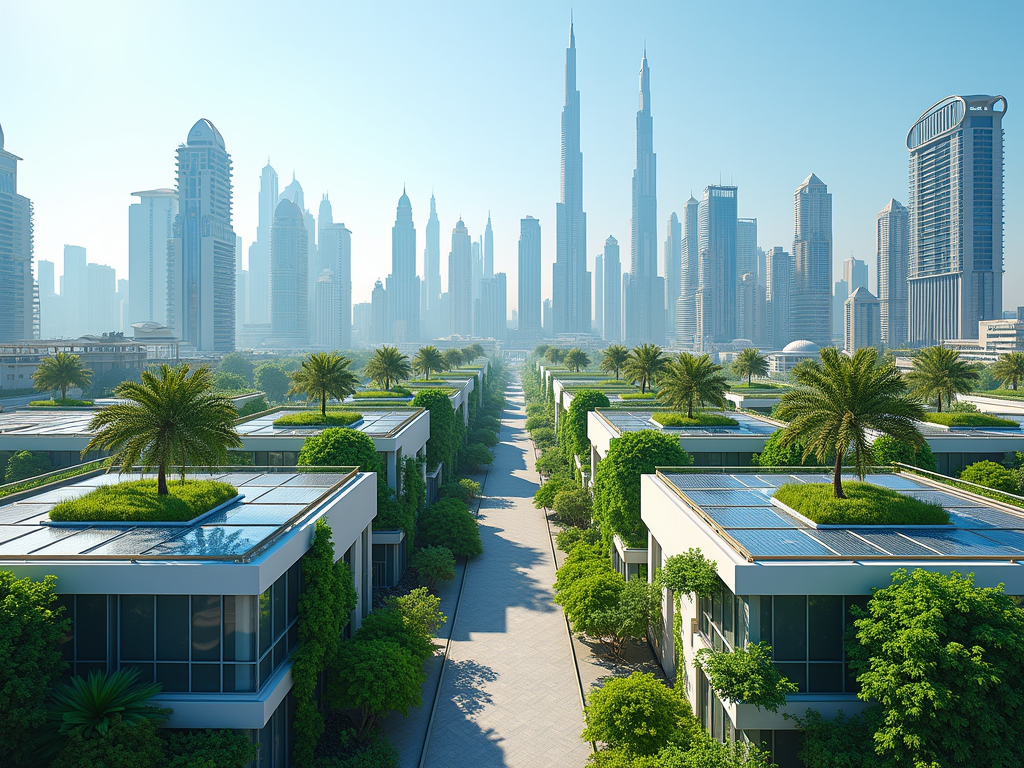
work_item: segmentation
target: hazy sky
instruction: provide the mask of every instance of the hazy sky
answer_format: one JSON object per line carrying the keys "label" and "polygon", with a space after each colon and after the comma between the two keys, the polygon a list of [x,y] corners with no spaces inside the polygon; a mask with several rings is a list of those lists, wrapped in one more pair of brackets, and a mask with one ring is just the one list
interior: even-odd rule
{"label": "hazy sky", "polygon": [[[22,157],[18,189],[35,203],[35,257],[61,263],[63,243],[86,246],[91,261],[113,265],[127,277],[127,211],[132,191],[174,185],[174,152],[195,120],[206,116],[221,130],[234,163],[234,227],[247,248],[255,236],[260,169],[269,157],[285,186],[295,171],[314,216],[322,194],[329,191],[335,218],[353,230],[353,301],[367,301],[374,281],[390,272],[390,231],[404,183],[412,200],[420,268],[431,189],[435,191],[441,223],[442,275],[446,274],[451,231],[460,213],[475,239],[492,211],[496,270],[508,272],[509,310],[516,306],[518,221],[529,213],[542,221],[545,297],[555,253],[555,205],[559,196],[560,120],[570,8],[569,2],[204,2],[0,2],[0,118],[8,150]],[[853,254],[875,267],[874,215],[891,197],[907,202],[906,132],[923,110],[950,93],[1006,95],[1004,306],[1024,305],[1024,180],[1024,55],[1021,48],[1024,2],[676,2],[576,2],[575,9],[589,262],[613,233],[628,266],[639,64],[645,41],[651,70],[660,229],[690,195],[719,180],[739,186],[739,215],[758,218],[760,246],[792,245],[792,192],[811,171],[827,183],[833,196],[835,263]]]}

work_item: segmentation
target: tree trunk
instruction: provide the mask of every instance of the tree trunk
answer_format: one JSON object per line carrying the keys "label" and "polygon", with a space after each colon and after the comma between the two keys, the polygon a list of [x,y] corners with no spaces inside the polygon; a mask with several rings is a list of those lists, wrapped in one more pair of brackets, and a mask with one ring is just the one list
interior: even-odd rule
{"label": "tree trunk", "polygon": [[167,479],[166,474],[166,466],[161,463],[158,469],[158,476],[157,480],[158,484],[158,495],[168,495]]}
{"label": "tree trunk", "polygon": [[1011,381],[1013,391],[1016,391],[1017,389],[1018,382],[1016,377],[1014,377]]}
{"label": "tree trunk", "polygon": [[843,451],[837,449],[837,453],[834,467],[833,486],[835,498],[843,499],[846,498],[843,490],[841,478]]}
{"label": "tree trunk", "polygon": [[617,366],[615,369],[615,376],[617,382],[619,379],[619,369]]}
{"label": "tree trunk", "polygon": [[748,373],[748,388],[750,388],[752,381],[752,371]]}
{"label": "tree trunk", "polygon": [[687,418],[693,419],[693,399],[692,397],[688,400],[687,409]]}
{"label": "tree trunk", "polygon": [[321,406],[322,416],[325,420],[326,416],[326,403],[327,393],[325,389],[321,390]]}
{"label": "tree trunk", "polygon": [[942,397],[941,393],[938,394],[937,405],[937,412],[941,413],[942,411]]}

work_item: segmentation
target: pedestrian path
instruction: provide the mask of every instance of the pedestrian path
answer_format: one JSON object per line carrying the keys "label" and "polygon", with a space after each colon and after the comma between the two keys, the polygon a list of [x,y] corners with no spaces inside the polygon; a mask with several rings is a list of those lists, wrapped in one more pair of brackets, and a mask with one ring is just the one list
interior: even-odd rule
{"label": "pedestrian path", "polygon": [[508,389],[508,405],[479,517],[484,552],[469,563],[467,577],[424,763],[431,768],[503,766],[509,768],[572,768],[585,765],[591,747],[578,736],[583,728],[579,687],[567,629],[560,608],[552,603],[555,574],[545,517],[531,503],[537,484],[532,443],[524,429],[525,415],[522,389],[515,383]]}

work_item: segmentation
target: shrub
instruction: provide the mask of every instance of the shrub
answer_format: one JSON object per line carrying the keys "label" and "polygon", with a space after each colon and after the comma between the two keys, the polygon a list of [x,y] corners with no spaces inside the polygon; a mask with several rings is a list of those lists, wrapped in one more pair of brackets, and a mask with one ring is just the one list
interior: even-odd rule
{"label": "shrub", "polygon": [[845,717],[841,709],[833,719],[827,720],[817,711],[808,709],[804,717],[797,720],[798,727],[804,734],[803,744],[799,756],[807,768],[868,768],[872,750],[871,746],[873,733],[865,718],[859,715]]}
{"label": "shrub", "polygon": [[430,436],[427,443],[427,466],[431,471],[443,462],[447,468],[454,469],[454,460],[462,439],[463,423],[454,410],[448,395],[444,391],[436,389],[420,390],[412,401],[412,406],[427,409],[430,414]]}
{"label": "shrub", "polygon": [[[570,407],[561,422],[561,439],[563,443],[565,452],[570,455],[574,454],[582,458],[589,457],[590,449],[590,444],[587,432],[588,413],[598,408],[607,408],[611,405],[607,396],[599,390],[591,389],[583,389],[575,392]],[[535,432],[533,439],[537,440]]]}
{"label": "shrub", "polygon": [[677,595],[692,593],[705,598],[711,597],[718,588],[717,564],[704,556],[699,548],[690,548],[686,553],[672,556],[666,559],[657,576],[658,584],[662,587],[671,590]]}
{"label": "shrub", "polygon": [[221,482],[201,480],[173,481],[168,484],[168,496],[157,495],[157,479],[123,482],[99,487],[80,497],[60,502],[50,510],[50,519],[54,521],[71,522],[99,521],[154,522],[183,522],[191,520],[238,495],[236,487]]}
{"label": "shrub", "polygon": [[248,389],[248,383],[244,377],[233,373],[219,371],[213,375],[213,389],[220,391],[241,391]]}
{"label": "shrub", "polygon": [[91,738],[75,733],[70,734],[67,742],[49,768],[163,768],[166,764],[163,746],[154,724],[147,722],[132,724],[124,722],[115,714],[109,729],[104,736]]}
{"label": "shrub", "polygon": [[922,442],[918,448],[885,434],[876,438],[872,446],[873,461],[880,465],[899,463],[905,464],[934,472],[938,469],[937,461],[927,442]]}
{"label": "shrub", "polygon": [[657,412],[652,415],[652,419],[664,427],[672,428],[681,427],[722,427],[737,426],[738,422],[732,418],[718,414],[696,413],[692,419],[678,413]]}
{"label": "shrub", "polygon": [[960,474],[960,479],[966,481],[1004,492],[1016,494],[1020,492],[1020,483],[1016,474],[1012,471],[995,462],[989,461],[980,461],[965,467]]}
{"label": "shrub", "polygon": [[354,411],[328,410],[325,416],[318,411],[306,411],[286,414],[274,420],[274,426],[285,427],[316,427],[320,426],[341,427],[347,427],[361,420],[363,415]]}
{"label": "shrub", "polygon": [[396,389],[390,390],[362,390],[353,394],[353,397],[359,399],[386,399],[405,398],[411,396],[411,391],[402,387],[402,392]]}
{"label": "shrub", "polygon": [[488,447],[494,447],[499,443],[497,433],[487,430],[478,429],[469,433],[467,440],[471,443],[480,443]]}
{"label": "shrub", "polygon": [[753,455],[752,462],[753,466],[769,467],[792,466],[815,466],[819,463],[812,455],[804,460],[804,445],[798,441],[786,446],[782,445],[784,430],[780,429],[771,434],[766,442],[762,453]]}
{"label": "shrub", "polygon": [[724,700],[736,703],[746,703],[775,712],[786,703],[787,694],[797,692],[799,687],[783,676],[773,662],[771,646],[764,642],[736,648],[731,652],[724,652],[705,647],[697,651],[694,665],[705,672],[713,689]]}
{"label": "shrub", "polygon": [[12,483],[52,471],[52,465],[47,454],[43,453],[37,453],[24,450],[13,454],[8,461],[4,479],[6,483]]}
{"label": "shrub", "polygon": [[942,413],[926,413],[924,417],[927,422],[953,427],[990,427],[1016,429],[1020,429],[1020,423],[1016,421],[982,413],[944,412]]}
{"label": "shrub", "polygon": [[587,740],[605,743],[614,748],[620,748],[629,756],[654,755],[668,744],[670,739],[679,732],[682,723],[689,713],[689,705],[676,690],[668,687],[650,673],[633,672],[629,677],[609,679],[602,687],[591,694],[584,713],[585,727],[582,737]]}
{"label": "shrub", "polygon": [[217,374],[237,375],[243,382],[242,387],[248,386],[253,381],[254,373],[254,367],[251,361],[237,352],[227,354],[221,359],[217,367]]}
{"label": "shrub", "polygon": [[358,466],[363,472],[377,472],[380,478],[384,473],[384,467],[370,436],[357,430],[340,428],[330,428],[317,435],[306,437],[296,463],[301,466]]}
{"label": "shrub", "polygon": [[152,706],[148,702],[163,688],[159,683],[141,683],[139,669],[126,667],[111,673],[104,671],[91,671],[87,678],[73,677],[66,683],[51,691],[48,716],[51,722],[59,725],[59,734],[76,733],[87,739],[105,737],[113,725],[120,722],[134,726],[148,720],[157,723],[165,721],[170,711]]}
{"label": "shrub", "polygon": [[239,417],[246,417],[269,410],[270,406],[266,398],[261,395],[245,403],[239,411]]}
{"label": "shrub", "polygon": [[[538,413],[527,417],[525,424],[525,429],[531,432],[536,429],[542,427],[553,428],[554,425],[552,420],[542,413]],[[529,405],[527,409],[528,414],[530,410],[530,406]],[[532,406],[538,404],[530,404]]]}
{"label": "shrub", "polygon": [[482,553],[482,545],[476,519],[470,513],[466,504],[457,499],[439,499],[421,514],[419,522],[421,539],[429,546],[443,546],[457,556],[471,557]]}
{"label": "shrub", "polygon": [[556,536],[556,546],[561,550],[568,553],[578,544],[583,544],[592,547],[600,545],[601,541],[600,531],[596,527],[592,527],[584,529],[569,527],[558,532]]}
{"label": "shrub", "polygon": [[[591,568],[589,574],[574,579],[565,587],[556,591],[555,602],[561,605],[574,630],[578,633],[603,640],[616,635],[616,612],[619,606],[620,598],[625,587],[625,580],[609,566],[605,568]],[[615,652],[614,639],[608,643],[611,651]]]}
{"label": "shrub", "polygon": [[407,624],[428,637],[433,637],[447,621],[447,617],[440,610],[440,598],[431,594],[424,586],[412,590],[405,595],[389,598],[386,605],[394,607],[403,618]]}
{"label": "shrub", "polygon": [[939,504],[926,502],[884,487],[860,482],[848,482],[844,484],[845,499],[834,498],[832,485],[828,483],[785,484],[776,491],[775,498],[816,523],[824,525],[943,525],[949,522],[949,515]]}
{"label": "shrub", "polygon": [[459,500],[467,504],[471,501],[471,490],[462,484],[461,481],[450,481],[443,482],[439,490],[439,497],[442,499],[447,498],[451,498]]}
{"label": "shrub", "polygon": [[556,497],[561,491],[579,487],[577,483],[564,475],[557,475],[551,477],[540,486],[534,495],[534,506],[539,509],[543,508],[554,509],[554,503]]}
{"label": "shrub", "polygon": [[584,528],[588,527],[591,523],[592,501],[589,491],[581,488],[569,488],[559,492],[554,499],[554,510],[557,514],[559,522],[563,525]]}
{"label": "shrub", "polygon": [[[371,733],[368,741],[354,752],[349,752],[342,756],[336,756],[318,759],[313,768],[399,768],[399,754],[397,750],[389,741],[382,731],[378,730]],[[347,734],[342,735],[343,744],[355,740],[355,731],[350,729]]]}
{"label": "shrub", "polygon": [[31,407],[52,407],[56,408],[69,407],[88,407],[93,405],[93,401],[89,400],[82,400],[70,398],[57,399],[30,401],[28,405]]}
{"label": "shrub", "polygon": [[555,430],[548,427],[537,427],[531,434],[531,438],[537,447],[543,449],[554,445],[556,441]]}
{"label": "shrub", "polygon": [[256,758],[258,750],[256,745],[251,743],[243,732],[229,730],[207,730],[203,731],[180,732],[170,731],[165,734],[166,753],[164,768],[246,768],[247,764]]}
{"label": "shrub", "polygon": [[568,475],[570,472],[570,466],[566,457],[561,448],[557,446],[553,446],[543,450],[540,457],[536,461],[535,467],[540,472],[551,474],[562,472]]}
{"label": "shrub", "polygon": [[481,466],[490,465],[493,461],[493,456],[485,445],[479,443],[475,443],[468,446],[463,455],[463,460],[473,473],[478,471]]}
{"label": "shrub", "polygon": [[455,578],[455,560],[451,551],[444,547],[427,547],[414,553],[410,560],[410,565],[416,569],[420,583],[433,590],[439,581],[447,581]]}
{"label": "shrub", "polygon": [[421,662],[433,655],[435,647],[428,633],[421,631],[420,627],[407,621],[393,603],[372,611],[363,620],[360,628],[354,637],[358,642],[377,641],[394,642]]}
{"label": "shrub", "polygon": [[495,432],[500,432],[500,423],[498,419],[490,416],[478,416],[478,417],[473,424],[474,429],[482,429]]}

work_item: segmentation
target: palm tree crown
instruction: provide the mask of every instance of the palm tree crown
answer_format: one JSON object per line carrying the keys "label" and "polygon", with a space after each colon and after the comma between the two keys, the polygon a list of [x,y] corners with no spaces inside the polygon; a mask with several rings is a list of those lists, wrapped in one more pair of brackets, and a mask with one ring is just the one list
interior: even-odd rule
{"label": "palm tree crown", "polygon": [[322,416],[326,416],[326,404],[329,399],[334,398],[341,401],[356,391],[358,384],[357,378],[349,369],[352,360],[333,352],[312,353],[302,363],[300,369],[289,374],[291,384],[287,394],[292,395],[296,394],[305,395],[306,399],[320,402]]}
{"label": "palm tree crown", "polygon": [[35,388],[39,391],[46,391],[61,390],[61,400],[65,400],[68,387],[78,387],[83,389],[91,383],[92,372],[82,364],[80,356],[63,352],[57,352],[53,357],[43,358],[32,376]]}
{"label": "palm tree crown", "polygon": [[591,363],[589,356],[581,349],[577,347],[571,349],[567,352],[563,361],[567,368],[577,373],[582,369],[589,367]]}
{"label": "palm tree crown", "polygon": [[923,408],[919,400],[907,394],[907,384],[894,365],[879,365],[877,349],[859,348],[851,358],[832,348],[821,349],[821,366],[803,368],[798,375],[796,387],[783,395],[777,411],[779,418],[789,422],[779,440],[784,448],[798,442],[804,446],[804,459],[812,455],[823,462],[834,456],[833,486],[835,498],[845,498],[841,480],[842,463],[847,453],[852,453],[854,466],[859,476],[863,477],[872,458],[869,431],[887,434],[898,440],[916,446],[924,441],[915,423],[923,417]]}
{"label": "palm tree crown", "polygon": [[623,366],[623,372],[632,381],[640,383],[642,393],[646,392],[647,388],[654,380],[668,361],[662,357],[662,349],[655,344],[645,343],[634,348],[629,354]]}
{"label": "palm tree crown", "polygon": [[681,353],[676,360],[669,363],[659,376],[659,390],[657,398],[677,410],[686,409],[688,418],[693,418],[694,405],[701,403],[721,407],[725,406],[724,392],[728,388],[722,367],[711,362],[710,357],[706,354],[699,357],[688,353]]}
{"label": "palm tree crown", "polygon": [[1000,355],[993,365],[991,371],[994,377],[1000,380],[1004,386],[1009,385],[1012,390],[1017,391],[1020,380],[1024,378],[1024,352],[1011,352]]}
{"label": "palm tree crown", "polygon": [[146,470],[158,468],[158,494],[167,495],[166,472],[171,464],[180,464],[183,482],[185,465],[214,466],[225,462],[228,448],[241,446],[241,440],[235,428],[236,410],[229,398],[213,394],[211,371],[203,366],[191,372],[188,363],[173,367],[162,363],[155,373],[143,370],[140,382],[125,381],[115,388],[115,396],[121,401],[101,409],[92,418],[89,428],[97,432],[81,454],[97,449],[114,451],[114,460],[126,471],[138,463]]}
{"label": "palm tree crown", "polygon": [[913,358],[913,368],[907,375],[907,381],[915,394],[926,402],[933,397],[937,397],[937,410],[941,412],[944,397],[947,404],[951,404],[957,394],[971,392],[974,384],[979,380],[978,366],[961,359],[959,351],[939,346],[934,346],[920,350]]}
{"label": "palm tree crown", "polygon": [[378,386],[386,390],[390,390],[392,386],[411,375],[411,367],[407,356],[401,353],[396,346],[383,345],[376,350],[364,368],[364,372]]}
{"label": "palm tree crown", "polygon": [[747,348],[740,351],[733,363],[732,367],[735,374],[741,378],[746,378],[749,387],[753,375],[764,376],[768,374],[768,359],[761,355],[756,348]]}
{"label": "palm tree crown", "polygon": [[604,350],[600,366],[601,370],[610,373],[614,373],[616,380],[619,380],[619,375],[628,357],[629,352],[623,345],[611,345]]}
{"label": "palm tree crown", "polygon": [[434,346],[427,346],[419,349],[412,362],[414,370],[429,380],[430,373],[439,371],[444,367],[445,363],[444,357],[440,351]]}

